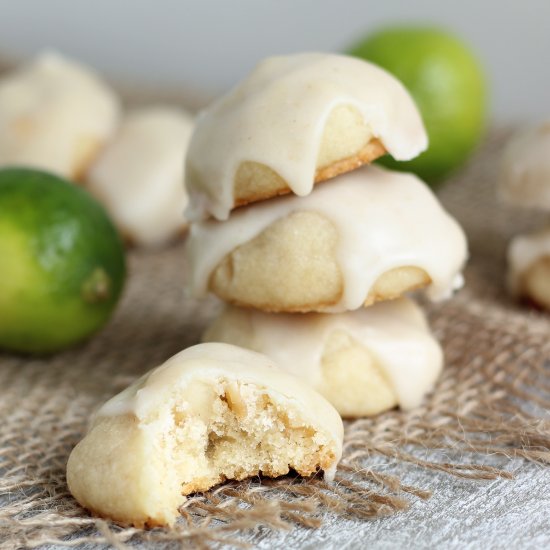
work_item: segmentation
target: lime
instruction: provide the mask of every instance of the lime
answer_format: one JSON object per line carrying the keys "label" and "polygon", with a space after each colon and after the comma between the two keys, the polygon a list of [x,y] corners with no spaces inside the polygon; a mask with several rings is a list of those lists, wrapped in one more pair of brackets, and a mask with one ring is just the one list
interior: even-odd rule
{"label": "lime", "polygon": [[120,296],[126,274],[124,252],[120,238],[101,206],[83,190],[53,175],[37,170],[21,168],[0,169],[0,348],[18,352],[47,353],[59,350],[78,342],[103,326],[110,316]]}
{"label": "lime", "polygon": [[414,172],[430,183],[436,183],[465,161],[482,137],[486,119],[486,85],[483,72],[476,58],[465,44],[449,33],[436,28],[407,26],[387,28],[373,34],[350,49],[350,54],[370,61],[386,69],[402,82],[414,98],[422,115],[430,141],[428,150],[412,161],[398,162],[385,156],[381,163],[394,169]]}

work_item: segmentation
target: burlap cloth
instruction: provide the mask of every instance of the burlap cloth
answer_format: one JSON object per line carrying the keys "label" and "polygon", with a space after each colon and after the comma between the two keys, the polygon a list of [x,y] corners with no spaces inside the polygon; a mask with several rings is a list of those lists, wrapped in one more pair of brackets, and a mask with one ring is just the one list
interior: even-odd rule
{"label": "burlap cloth", "polygon": [[[533,215],[506,209],[495,203],[494,187],[498,157],[506,132],[493,133],[469,167],[447,184],[440,198],[467,229],[472,257],[466,272],[466,287],[451,302],[427,306],[431,322],[445,349],[446,367],[438,384],[419,409],[406,413],[394,411],[376,417],[347,423],[344,455],[335,484],[329,486],[320,479],[303,480],[290,477],[277,481],[255,479],[249,482],[229,484],[187,500],[176,529],[144,531],[121,528],[90,516],[69,496],[65,480],[65,465],[71,449],[84,433],[90,413],[99,404],[147,370],[196,341],[217,304],[212,300],[201,303],[184,299],[182,291],[182,250],[180,245],[156,252],[130,252],[130,277],[123,301],[113,321],[88,344],[47,359],[32,359],[0,354],[0,548],[71,544],[106,543],[118,547],[133,543],[215,545],[259,524],[275,529],[300,524],[314,528],[328,515],[365,519],[390,514],[407,508],[413,500],[430,497],[422,487],[407,486],[407,471],[421,467],[473,479],[511,478],[504,460],[502,468],[487,465],[483,458],[495,454],[547,464],[550,460],[550,380],[550,318],[509,301],[503,287],[505,243],[512,234],[540,223]],[[375,471],[380,455],[401,463],[400,479]],[[459,449],[460,461],[440,462],[427,458],[426,449]]]}

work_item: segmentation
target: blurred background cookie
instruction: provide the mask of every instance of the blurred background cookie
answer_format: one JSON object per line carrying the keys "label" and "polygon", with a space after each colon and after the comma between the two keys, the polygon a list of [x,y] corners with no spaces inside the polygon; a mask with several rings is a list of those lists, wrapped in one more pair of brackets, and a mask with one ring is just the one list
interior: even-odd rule
{"label": "blurred background cookie", "polygon": [[118,122],[119,102],[114,92],[90,69],[54,53],[44,53],[31,62],[4,75],[0,80],[0,166],[12,165],[27,166],[47,170],[75,181],[81,180],[92,162],[115,130]]}
{"label": "blurred background cookie", "polygon": [[531,301],[541,307],[550,310],[550,226],[544,229],[528,234],[519,235],[513,238],[508,249],[508,281],[509,289],[515,297],[522,297]]}
{"label": "blurred background cookie", "polygon": [[159,245],[170,241],[187,226],[183,214],[187,201],[183,178],[183,168],[186,149],[193,126],[192,116],[179,108],[159,105],[132,110],[125,115],[117,132],[90,170],[86,180],[86,188],[103,203],[122,232],[133,243],[145,246]]}
{"label": "blurred background cookie", "polygon": [[540,124],[528,127],[518,131],[509,140],[503,152],[498,183],[498,191],[501,198],[511,205],[550,211],[550,120]]}

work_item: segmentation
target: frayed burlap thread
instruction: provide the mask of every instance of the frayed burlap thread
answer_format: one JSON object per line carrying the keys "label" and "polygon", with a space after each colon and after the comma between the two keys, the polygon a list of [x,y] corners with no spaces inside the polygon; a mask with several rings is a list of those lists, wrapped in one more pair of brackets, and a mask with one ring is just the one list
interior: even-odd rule
{"label": "frayed burlap thread", "polygon": [[[190,497],[181,508],[181,519],[173,529],[143,530],[119,527],[103,519],[92,518],[72,499],[65,482],[65,464],[72,448],[84,434],[91,411],[140,375],[181,349],[198,341],[201,331],[218,306],[212,299],[204,302],[186,300],[182,292],[182,245],[155,252],[132,251],[129,258],[130,277],[123,302],[111,324],[87,344],[47,359],[0,355],[0,548],[101,545],[124,549],[140,542],[163,547],[216,547],[228,542],[237,547],[246,545],[238,533],[263,529],[290,529],[297,524],[315,530],[329,515],[362,520],[384,516],[407,509],[413,501],[430,498],[429,490],[407,484],[408,473],[418,468],[443,472],[469,480],[511,479],[513,475],[506,466],[515,457],[547,466],[550,461],[550,317],[511,302],[504,289],[504,250],[510,235],[541,223],[531,215],[500,207],[494,199],[497,160],[506,132],[494,133],[468,168],[448,184],[440,195],[447,208],[464,224],[470,240],[471,260],[466,273],[466,288],[445,304],[426,304],[432,325],[444,347],[447,367],[436,387],[419,408],[409,412],[391,411],[376,418],[347,422],[343,459],[333,485],[316,478],[253,479],[242,483],[227,483],[204,494]],[[389,475],[376,466],[381,458],[399,465],[399,476]],[[496,466],[482,459],[490,455],[503,457]]]}

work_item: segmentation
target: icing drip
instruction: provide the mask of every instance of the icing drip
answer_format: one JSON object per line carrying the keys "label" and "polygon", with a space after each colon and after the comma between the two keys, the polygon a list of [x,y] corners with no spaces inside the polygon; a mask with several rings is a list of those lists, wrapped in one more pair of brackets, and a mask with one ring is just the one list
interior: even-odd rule
{"label": "icing drip", "polygon": [[332,110],[339,105],[352,105],[362,114],[374,137],[379,138],[389,153],[398,160],[409,160],[427,148],[427,137],[418,111],[408,93],[398,80],[377,66],[355,58],[339,55],[315,53],[306,53],[289,56],[269,58],[263,61],[243,82],[200,115],[188,151],[186,171],[186,183],[190,198],[187,215],[190,220],[203,219],[208,212],[219,220],[227,219],[233,204],[234,175],[242,161],[251,161],[267,165],[284,179],[295,194],[305,196],[312,191],[319,148],[325,124]]}
{"label": "icing drip", "polygon": [[222,315],[223,323],[215,323],[205,334],[205,341],[218,340],[236,344],[235,338],[239,338],[241,345],[246,345],[268,356],[284,369],[306,380],[313,387],[318,389],[324,384],[321,363],[325,345],[332,332],[341,330],[349,334],[372,354],[394,389],[401,407],[407,409],[418,406],[426,392],[432,387],[442,368],[443,358],[440,346],[431,334],[424,316],[419,307],[410,300],[403,298],[353,312],[337,314],[271,314],[249,309],[228,307]]}
{"label": "icing drip", "polygon": [[253,384],[267,393],[275,403],[295,408],[308,423],[329,434],[335,445],[337,457],[332,468],[324,471],[329,480],[334,474],[336,464],[341,455],[343,428],[341,419],[334,407],[306,383],[275,365],[271,359],[261,354],[232,345],[221,343],[207,343],[190,347],[168,359],[165,363],[147,373],[123,391],[106,402],[96,413],[96,420],[105,416],[134,415],[139,419],[147,418],[174,402],[188,407],[198,414],[207,418],[209,413],[208,397],[199,388],[213,388],[224,383]]}
{"label": "icing drip", "polygon": [[315,192],[303,198],[289,195],[236,210],[228,221],[222,222],[210,220],[192,225],[186,247],[187,265],[186,281],[190,293],[198,298],[207,292],[210,276],[222,259],[238,246],[252,239],[273,222],[294,212],[315,211],[333,222],[339,233],[337,257],[344,279],[344,291],[340,302],[328,310],[335,312],[357,309],[362,306],[372,286],[380,275],[394,268],[406,266],[414,266],[424,269],[433,282],[426,290],[431,300],[447,299],[463,282],[460,272],[467,257],[467,245],[465,236],[460,226],[441,206],[429,188],[414,175],[390,172],[374,166],[367,166],[319,185]]}

